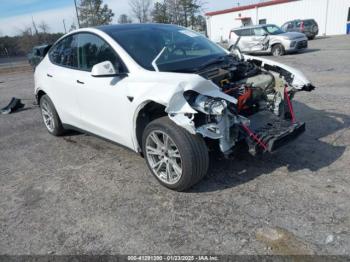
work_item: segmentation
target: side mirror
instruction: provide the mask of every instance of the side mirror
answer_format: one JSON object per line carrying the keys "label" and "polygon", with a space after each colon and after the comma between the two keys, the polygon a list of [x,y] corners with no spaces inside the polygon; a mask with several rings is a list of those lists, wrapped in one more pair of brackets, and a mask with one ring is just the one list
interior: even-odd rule
{"label": "side mirror", "polygon": [[118,75],[119,72],[118,72],[110,61],[104,61],[93,66],[91,73],[92,76],[97,77],[109,77]]}
{"label": "side mirror", "polygon": [[240,50],[238,46],[234,46],[234,47],[230,49],[230,53],[238,58],[239,61],[243,61],[244,59],[244,57]]}

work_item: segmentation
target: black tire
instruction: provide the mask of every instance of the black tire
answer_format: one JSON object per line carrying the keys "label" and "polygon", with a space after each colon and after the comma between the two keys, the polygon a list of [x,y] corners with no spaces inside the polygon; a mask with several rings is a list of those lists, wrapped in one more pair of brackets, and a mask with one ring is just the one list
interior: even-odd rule
{"label": "black tire", "polygon": [[[43,95],[40,99],[39,103],[41,111],[41,114],[45,125],[49,133],[55,136],[60,136],[64,134],[65,133],[65,129],[63,128],[62,123],[53,104],[51,100],[48,95]],[[49,110],[52,115],[53,124],[53,128],[49,128],[47,124],[45,123],[44,110],[42,109],[46,108]]]}
{"label": "black tire", "polygon": [[[191,134],[183,128],[177,125],[167,117],[163,117],[158,119],[157,119],[148,124],[143,133],[142,144],[143,153],[147,164],[152,173],[162,185],[170,189],[178,191],[183,191],[188,189],[201,180],[207,173],[209,162],[209,158],[208,149],[204,141],[204,139],[199,136]],[[179,179],[176,183],[170,184],[162,181],[152,169],[151,167],[152,157],[146,152],[146,144],[147,138],[154,132],[161,132],[166,134],[170,138],[177,148],[181,157],[181,165],[182,171]]]}
{"label": "black tire", "polygon": [[278,44],[277,44],[273,46],[271,50],[272,55],[275,56],[283,56],[285,54],[285,50],[283,46],[284,45]]}
{"label": "black tire", "polygon": [[308,39],[309,40],[314,40],[316,36],[317,35],[311,35],[313,36],[309,36]]}

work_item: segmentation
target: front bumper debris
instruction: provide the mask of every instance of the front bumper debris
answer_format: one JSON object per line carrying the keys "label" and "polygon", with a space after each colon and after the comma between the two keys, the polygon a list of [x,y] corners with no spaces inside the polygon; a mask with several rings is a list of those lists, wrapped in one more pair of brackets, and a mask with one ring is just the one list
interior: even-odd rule
{"label": "front bumper debris", "polygon": [[286,144],[296,139],[300,135],[305,132],[305,123],[295,122],[297,123],[292,123],[288,120],[284,120],[274,115],[269,112],[264,111],[256,114],[250,120],[251,126],[249,127],[242,125],[243,132],[247,134],[246,138],[246,142],[249,148],[249,152],[253,155],[260,153],[269,152],[271,153],[275,151]]}

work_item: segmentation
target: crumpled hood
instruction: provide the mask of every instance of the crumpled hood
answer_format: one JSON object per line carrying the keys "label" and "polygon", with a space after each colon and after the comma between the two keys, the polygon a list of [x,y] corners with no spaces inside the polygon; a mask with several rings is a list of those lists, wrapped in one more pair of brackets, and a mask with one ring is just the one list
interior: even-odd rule
{"label": "crumpled hood", "polygon": [[184,96],[184,92],[191,90],[203,95],[211,97],[215,97],[223,99],[231,103],[237,104],[237,99],[222,92],[213,82],[202,77],[196,74],[157,72],[159,73],[154,73],[154,78],[149,72],[143,79],[144,86],[149,86],[149,88],[140,88],[139,83],[133,83],[129,82],[128,95],[134,97],[135,97],[135,104],[141,104],[145,101],[154,101],[165,106],[167,113],[197,113],[187,102]]}
{"label": "crumpled hood", "polygon": [[173,113],[187,113],[190,111],[192,114],[197,112],[189,106],[189,105],[184,97],[184,92],[191,90],[203,95],[215,98],[220,98],[225,100],[231,103],[237,104],[237,99],[222,92],[220,90],[212,81],[203,78],[195,82],[180,82],[175,93],[170,100],[166,109],[166,112],[170,114]]}
{"label": "crumpled hood", "polygon": [[299,39],[303,38],[307,38],[306,37],[303,33],[295,32],[288,32],[278,35],[278,37],[287,37],[291,40]]}

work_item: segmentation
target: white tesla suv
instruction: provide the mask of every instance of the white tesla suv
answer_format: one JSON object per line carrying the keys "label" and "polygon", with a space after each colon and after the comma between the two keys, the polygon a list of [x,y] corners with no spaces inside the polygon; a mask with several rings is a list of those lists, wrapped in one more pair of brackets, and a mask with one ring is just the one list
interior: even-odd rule
{"label": "white tesla suv", "polygon": [[217,150],[228,156],[240,145],[245,145],[251,154],[272,152],[287,142],[295,138],[305,130],[305,124],[296,120],[291,101],[297,91],[310,91],[314,88],[301,72],[287,66],[260,58],[231,54],[199,34],[176,25],[152,24],[131,24],[129,25],[113,25],[81,29],[67,34],[56,42],[35,70],[35,92],[46,128],[52,135],[61,136],[69,129],[75,129],[102,137],[138,152],[145,157],[148,167],[161,184],[171,189],[181,191],[189,188],[200,180],[207,172],[209,159],[209,151]]}

